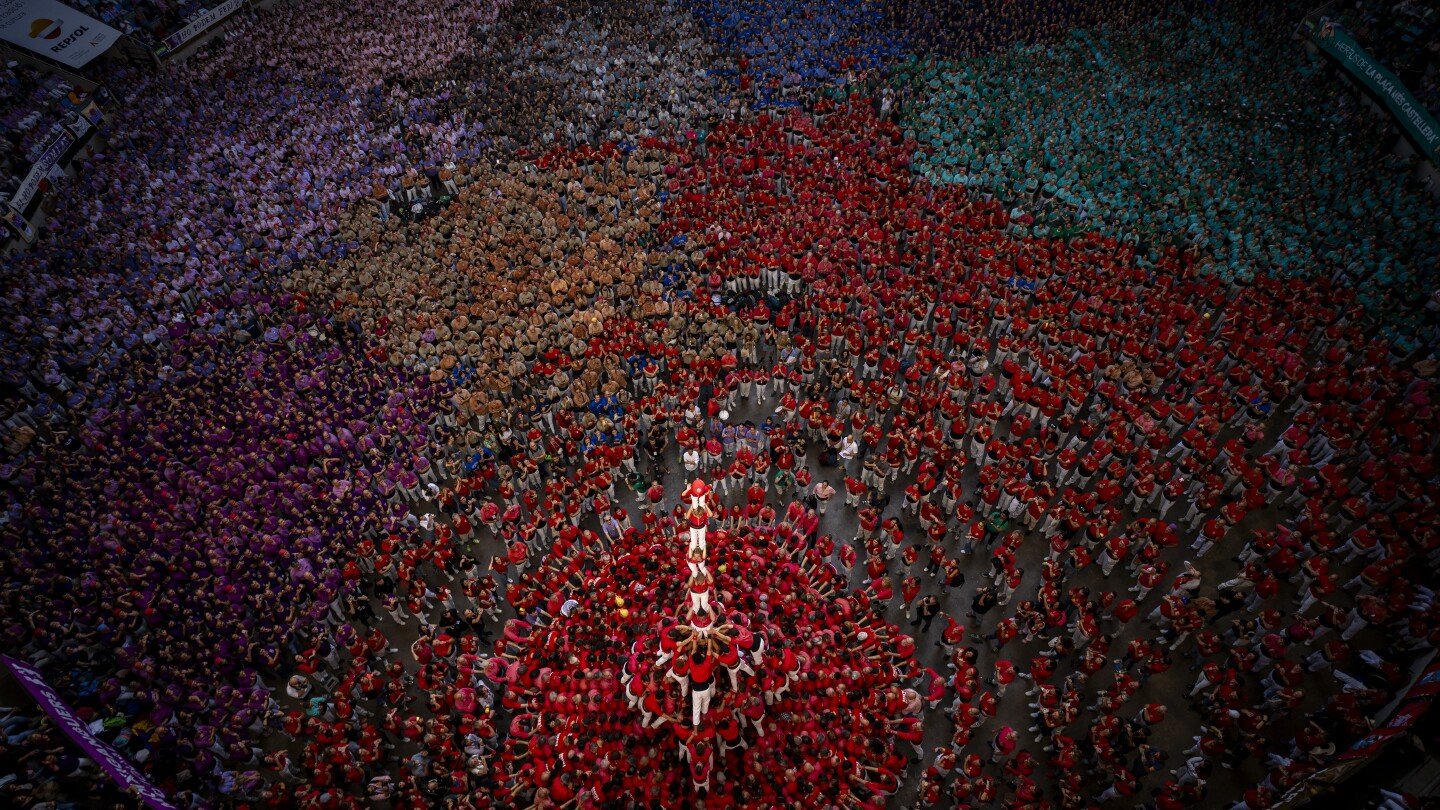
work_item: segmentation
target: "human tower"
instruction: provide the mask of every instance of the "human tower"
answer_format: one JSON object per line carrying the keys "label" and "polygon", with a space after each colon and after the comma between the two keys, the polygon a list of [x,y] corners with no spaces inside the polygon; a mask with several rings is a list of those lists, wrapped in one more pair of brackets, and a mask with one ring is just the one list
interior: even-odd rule
{"label": "human tower", "polygon": [[[761,524],[727,510],[706,482],[697,478],[682,494],[683,503],[603,548],[583,543],[554,556],[519,583],[530,594],[579,593],[570,608],[529,622],[513,622],[492,671],[513,687],[508,698],[517,712],[501,768],[534,784],[537,793],[559,803],[584,793],[593,801],[685,803],[727,807],[744,799],[771,768],[813,769],[809,800],[831,802],[850,796],[864,804],[891,789],[904,761],[894,756],[895,731],[918,737],[918,696],[898,684],[913,671],[913,641],[863,607],[864,595],[850,592],[843,579],[813,546],[814,535],[798,532],[789,520]],[[617,745],[641,749],[648,771],[637,775],[614,766]],[[843,766],[826,755],[839,745],[857,754]],[[807,511],[796,503],[786,517],[797,518]]]}

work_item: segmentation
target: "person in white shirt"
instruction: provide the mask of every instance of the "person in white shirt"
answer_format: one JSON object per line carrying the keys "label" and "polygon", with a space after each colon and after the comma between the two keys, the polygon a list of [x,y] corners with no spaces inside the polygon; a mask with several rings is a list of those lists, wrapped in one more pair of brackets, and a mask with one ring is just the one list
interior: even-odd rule
{"label": "person in white shirt", "polygon": [[847,435],[842,437],[839,451],[839,455],[844,463],[843,465],[847,471],[851,471],[851,464],[857,456],[859,452],[859,445],[854,439]]}

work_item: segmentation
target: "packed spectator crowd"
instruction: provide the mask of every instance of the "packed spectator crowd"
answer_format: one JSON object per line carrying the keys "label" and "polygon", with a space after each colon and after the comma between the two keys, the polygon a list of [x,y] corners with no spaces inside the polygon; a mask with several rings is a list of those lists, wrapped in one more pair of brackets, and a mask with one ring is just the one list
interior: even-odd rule
{"label": "packed spectator crowd", "polygon": [[219,5],[224,0],[70,0],[68,4],[124,33],[132,35],[147,47],[157,49],[164,44],[166,37],[182,30],[196,16]]}
{"label": "packed spectator crowd", "polygon": [[1107,3],[1095,3],[1084,0],[1057,0],[1045,3],[1015,3],[1004,0],[976,0],[962,4],[935,3],[924,0],[886,0],[887,16],[909,34],[914,51],[962,56],[976,56],[1020,46],[1050,45],[1063,41],[1075,30],[1102,26],[1112,30],[1122,29],[1164,11],[1187,8],[1195,5],[1191,0],[1181,3],[1157,3],[1152,0],[1123,0]]}
{"label": "packed spectator crowd", "polygon": [[[919,741],[922,696],[900,682],[919,673],[913,641],[859,600],[844,595],[849,584],[814,545],[820,517],[792,500],[783,514],[754,497],[728,509],[702,479],[695,479],[672,515],[660,500],[641,512],[644,526],[601,531],[604,536],[575,537],[577,548],[606,547],[609,560],[577,577],[585,552],[549,555],[515,609],[549,621],[511,624],[488,669],[516,710],[509,744],[496,762],[497,801],[615,803],[676,807],[697,802],[751,806],[872,804],[896,790],[904,776],[905,758],[892,753],[893,738]],[[671,751],[678,752],[686,768],[665,767]],[[642,722],[623,722],[627,704]]]}
{"label": "packed spectator crowd", "polygon": [[[494,14],[495,7],[474,7],[461,19],[427,3],[392,3],[362,18],[322,4],[288,4],[235,22],[233,41],[212,46],[186,62],[178,80],[167,73],[132,73],[120,68],[113,84],[123,99],[106,125],[107,151],[80,163],[76,182],[62,185],[48,229],[59,249],[33,251],[6,263],[7,348],[2,363],[11,414],[47,424],[83,419],[90,409],[114,405],[132,350],[157,342],[168,325],[204,299],[227,311],[247,294],[273,284],[273,268],[344,253],[350,247],[334,237],[337,218],[350,203],[367,197],[373,182],[399,179],[409,165],[399,135],[365,115],[358,101],[381,67],[403,77],[464,48],[468,27]],[[399,35],[404,22],[436,32],[438,44],[419,50]],[[306,41],[294,36],[299,31],[327,32]]]}
{"label": "packed spectator crowd", "polygon": [[[99,770],[95,762],[77,754],[68,744],[63,732],[42,712],[0,706],[0,773],[0,794],[8,806],[19,808],[42,807],[108,807],[123,806],[124,796]],[[96,719],[103,727],[105,719]]]}
{"label": "packed spectator crowd", "polygon": [[1323,8],[1323,15],[1337,20],[1365,47],[1381,60],[1421,101],[1433,115],[1440,115],[1440,11],[1429,4],[1406,0],[1372,3],[1353,0]]}
{"label": "packed spectator crowd", "polygon": [[728,75],[744,91],[753,92],[757,101],[766,106],[791,106],[801,104],[803,89],[837,83],[864,71],[884,68],[906,51],[906,33],[887,20],[882,0],[817,0],[704,0],[693,5],[692,11],[711,28],[719,44],[738,55],[735,72]]}
{"label": "packed spectator crowd", "polygon": [[1271,31],[1234,16],[1170,14],[1125,31],[1081,32],[1044,50],[1020,49],[964,61],[916,60],[896,74],[908,126],[927,149],[917,163],[929,178],[985,190],[1006,204],[1020,224],[1040,235],[1097,229],[1154,250],[1169,244],[1196,251],[1221,278],[1249,279],[1262,272],[1284,277],[1320,274],[1354,285],[1390,336],[1408,345],[1436,339],[1437,319],[1423,307],[1435,290],[1432,269],[1440,258],[1436,197],[1409,181],[1404,163],[1376,148],[1357,155],[1352,145],[1385,143],[1384,126],[1336,81],[1313,70],[1307,77],[1270,69],[1281,50],[1296,48],[1287,31]]}
{"label": "packed spectator crowd", "polygon": [[60,76],[48,73],[12,60],[0,72],[0,202],[8,201],[40,155],[66,124],[73,120],[86,97]]}
{"label": "packed spectator crowd", "polygon": [[500,19],[479,29],[482,45],[449,62],[445,70],[392,83],[376,92],[374,117],[398,130],[422,173],[436,174],[449,162],[469,162],[495,149],[507,155],[525,149],[627,141],[660,133],[694,132],[730,111],[732,100],[718,78],[730,69],[728,57],[708,40],[697,23],[662,0],[608,1],[579,4],[553,4],[523,0],[509,4]]}
{"label": "packed spectator crowd", "polygon": [[[354,15],[338,2],[287,4],[238,20],[233,34],[169,74],[121,74],[106,154],[88,160],[35,249],[5,265],[5,515],[0,530],[4,646],[37,663],[102,736],[183,807],[216,800],[271,807],[756,804],[1091,806],[1266,807],[1356,742],[1435,644],[1435,344],[1397,344],[1375,329],[1356,279],[1381,266],[1411,285],[1438,220],[1354,121],[1310,128],[1301,108],[1198,66],[1185,100],[1169,87],[1190,48],[1230,42],[1243,60],[1280,46],[1240,8],[1146,21],[1141,4],[1117,6],[1114,29],[1060,38],[1092,13],[1010,19],[982,57],[892,63],[910,34],[880,5],[704,3],[695,19],[661,2],[510,5],[395,3]],[[4,718],[8,794],[30,802],[117,798],[45,722],[22,712]],[[1156,168],[1154,140],[1163,134],[1217,177]],[[1223,96],[1283,111],[1261,123],[1189,99]],[[1362,238],[1338,267],[1300,233]],[[1133,93],[1109,99],[1082,71],[1095,63]],[[1066,127],[1051,126],[1052,95],[1071,101]],[[1286,184],[1285,165],[1316,173],[1305,188]],[[1269,207],[1283,191],[1304,215]],[[1345,207],[1324,182],[1352,184]]]}

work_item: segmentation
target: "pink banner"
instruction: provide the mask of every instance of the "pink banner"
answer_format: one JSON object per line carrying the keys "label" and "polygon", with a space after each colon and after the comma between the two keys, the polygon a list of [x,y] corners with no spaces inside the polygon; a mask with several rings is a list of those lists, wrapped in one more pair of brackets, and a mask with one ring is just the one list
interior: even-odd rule
{"label": "pink banner", "polygon": [[102,767],[118,785],[125,789],[132,789],[154,810],[176,810],[163,793],[146,779],[131,762],[110,746],[94,736],[87,723],[77,716],[48,683],[42,673],[26,663],[1,654],[0,658],[30,695],[91,759]]}

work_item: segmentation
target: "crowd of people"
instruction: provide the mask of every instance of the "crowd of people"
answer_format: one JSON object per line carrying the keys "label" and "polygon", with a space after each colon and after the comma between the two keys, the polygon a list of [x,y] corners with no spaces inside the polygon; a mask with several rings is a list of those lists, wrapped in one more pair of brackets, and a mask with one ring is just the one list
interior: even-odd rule
{"label": "crowd of people", "polygon": [[[869,607],[865,593],[851,598],[847,581],[814,546],[819,515],[792,501],[783,514],[757,497],[727,509],[700,477],[682,493],[669,492],[640,511],[641,521],[612,536],[560,537],[566,551],[546,556],[514,607],[533,622],[508,635],[490,665],[515,711],[510,740],[497,761],[497,800],[552,804],[655,806],[878,806],[899,787],[907,759],[893,750],[895,739],[919,740],[922,696],[901,683],[919,674],[913,642]],[[604,549],[599,566],[591,555]]]}
{"label": "crowd of people", "polygon": [[418,475],[435,478],[420,457],[432,412],[425,383],[413,386],[399,369],[359,357],[341,364],[341,347],[283,299],[273,325],[227,324],[217,335],[209,332],[214,313],[201,306],[192,322],[176,322],[148,355],[151,379],[126,388],[65,446],[38,437],[43,464],[24,468],[13,483],[26,491],[24,516],[9,527],[33,538],[6,549],[6,567],[28,585],[4,591],[6,649],[24,649],[67,681],[94,678],[81,696],[130,718],[128,727],[111,728],[119,750],[148,764],[157,781],[185,771],[208,779],[216,752],[229,762],[250,759],[253,734],[274,705],[265,679],[276,679],[281,659],[295,655],[295,630],[318,621],[345,588],[341,574],[355,536],[405,531],[383,494]]}
{"label": "crowd of people", "polygon": [[[105,122],[105,152],[78,162],[76,180],[58,186],[54,212],[44,227],[54,248],[34,250],[8,260],[4,267],[5,335],[7,350],[0,359],[7,418],[53,424],[81,422],[92,408],[112,406],[135,349],[154,344],[168,325],[204,300],[226,311],[253,292],[274,292],[276,270],[306,259],[341,255],[351,247],[338,238],[337,218],[354,202],[368,199],[376,181],[398,184],[411,162],[397,127],[372,120],[362,107],[362,93],[391,75],[401,77],[431,70],[467,47],[469,28],[493,17],[497,7],[465,4],[451,9],[415,2],[389,4],[367,16],[350,15],[335,3],[283,4],[257,15],[240,15],[230,26],[231,37],[190,57],[179,72],[151,73],[119,68],[111,83],[119,100]],[[432,31],[436,41],[421,50],[405,32]]]}
{"label": "crowd of people", "polygon": [[157,49],[163,45],[166,37],[182,30],[196,16],[219,5],[222,0],[74,0],[68,4],[124,33],[132,35],[147,47]]}
{"label": "crowd of people", "polygon": [[[1376,148],[1357,156],[1354,145],[1394,139],[1348,89],[1318,70],[1318,56],[1298,74],[1271,68],[1297,47],[1290,30],[1227,14],[1173,12],[1127,29],[1080,32],[1046,47],[1021,48],[971,60],[915,59],[894,75],[907,127],[925,147],[917,167],[935,181],[959,183],[992,194],[1010,209],[1019,226],[1041,235],[1098,230],[1153,251],[1172,244],[1199,252],[1220,277],[1323,275],[1354,285],[1390,337],[1410,347],[1437,339],[1434,277],[1440,207],[1432,191],[1411,181],[1407,163]],[[1230,58],[1209,58],[1222,49]]]}
{"label": "crowd of people", "polygon": [[10,807],[50,806],[61,808],[116,806],[123,794],[100,772],[95,762],[77,754],[68,744],[63,732],[43,712],[26,710],[21,707],[2,706],[0,710],[0,795]]}
{"label": "crowd of people", "polygon": [[0,71],[0,204],[9,200],[42,152],[77,112],[83,94],[73,93],[75,88],[62,77],[11,60]]}
{"label": "crowd of people", "polygon": [[[819,344],[817,363],[834,356],[820,402],[797,402],[794,414],[839,454],[846,434],[862,445],[843,482],[851,503],[888,490],[919,523],[919,532],[859,513],[861,541],[908,564],[896,580],[982,550],[990,559],[978,578],[1000,591],[994,603],[976,596],[968,622],[1030,682],[1037,704],[1033,731],[1053,749],[1088,730],[1091,770],[1054,772],[1066,802],[1136,788],[1135,737],[1107,739],[1136,709],[1135,692],[1182,659],[1218,677],[1194,683],[1204,754],[1216,771],[1254,759],[1271,770],[1264,789],[1282,792],[1322,760],[1306,746],[1266,762],[1275,742],[1315,721],[1341,747],[1366,729],[1362,709],[1379,707],[1428,641],[1431,605],[1411,579],[1380,573],[1431,553],[1425,541],[1434,435],[1414,422],[1415,443],[1376,425],[1427,417],[1433,362],[1413,371],[1385,344],[1363,336],[1351,294],[1324,278],[1302,282],[1267,276],[1247,285],[1227,284],[1175,250],[1153,264],[1123,243],[1093,235],[1064,240],[1011,236],[1004,207],[909,179],[910,147],[866,113],[840,111],[812,127],[793,119],[738,130],[731,144],[711,135],[708,158],[681,172],[683,193],[666,208],[666,228],[709,234],[704,266],[774,287],[796,276],[807,295],[770,316]],[[1204,781],[1159,772],[1149,784],[1169,801],[1194,801]],[[990,717],[957,704],[957,747]],[[1365,649],[1356,635],[1376,619],[1391,630]],[[1098,770],[1114,780],[1098,787],[1084,778]],[[1014,611],[990,618],[994,605],[1014,601]],[[1134,578],[1122,588],[1105,581],[1119,572]],[[733,171],[759,154],[767,165]],[[1075,726],[1088,703],[1093,719]]]}
{"label": "crowd of people", "polygon": [[[735,69],[727,53],[712,45],[697,22],[662,0],[597,0],[585,3],[555,4],[521,0],[510,3],[496,21],[479,28],[479,46],[450,61],[444,70],[389,83],[372,100],[375,119],[401,131],[422,173],[435,174],[450,162],[469,162],[495,151],[506,154],[552,146],[600,145],[663,134],[701,131],[739,102],[721,85],[722,77]],[[405,189],[391,186],[385,190],[398,195]]]}
{"label": "crowd of people", "polygon": [[[1015,21],[1014,39],[1044,43],[974,60],[917,60],[879,71],[901,52],[896,16],[866,5],[708,3],[695,21],[670,4],[403,3],[347,14],[342,3],[283,4],[238,21],[172,74],[124,73],[105,151],[61,189],[62,202],[35,249],[5,265],[4,645],[36,663],[97,730],[182,806],[1231,806],[1262,810],[1365,734],[1434,645],[1436,360],[1375,330],[1359,250],[1341,273],[1284,256],[1282,224],[1360,236],[1390,267],[1414,268],[1437,218],[1411,189],[1386,198],[1396,233],[1365,216],[1401,176],[1342,130],[1295,124],[1299,158],[1324,167],[1304,190],[1260,159],[1214,158],[1212,172],[1271,195],[1265,201],[1181,168],[1167,186],[1141,136],[1159,137],[1160,120],[1083,90],[1085,59],[1146,78],[1151,116],[1177,109],[1160,82],[1184,48],[1130,3],[1115,21],[1133,26],[1062,39],[1066,17]],[[32,803],[113,798],[51,728],[23,713],[4,721],[11,792]],[[1256,37],[1220,10],[1195,16],[1188,37]],[[1024,124],[1067,93],[1078,113],[1029,143]],[[1221,129],[1170,132],[1198,163]],[[1262,126],[1189,106],[1194,115],[1274,144]],[[1195,195],[1195,230],[1165,212],[1165,194]],[[1305,217],[1274,212],[1275,189],[1295,193]],[[1131,191],[1123,208],[1098,174],[1114,170]],[[1354,184],[1343,209],[1318,176]],[[1387,172],[1362,182],[1333,161]],[[1054,85],[1031,83],[1035,64],[1053,68]]]}
{"label": "crowd of people", "polygon": [[1389,0],[1379,3],[1365,3],[1351,0],[1324,9],[1325,16],[1336,19],[1385,64],[1425,106],[1432,116],[1440,114],[1440,43],[1440,10],[1413,0]]}
{"label": "crowd of people", "polygon": [[1005,50],[1015,46],[1049,45],[1065,40],[1074,30],[1102,27],[1111,30],[1122,29],[1164,11],[1190,7],[1195,3],[1157,3],[1152,0],[1124,0],[1103,4],[1072,0],[1030,4],[1011,3],[1004,0],[980,0],[961,4],[928,2],[924,0],[886,0],[888,17],[909,34],[913,51],[972,57]]}

